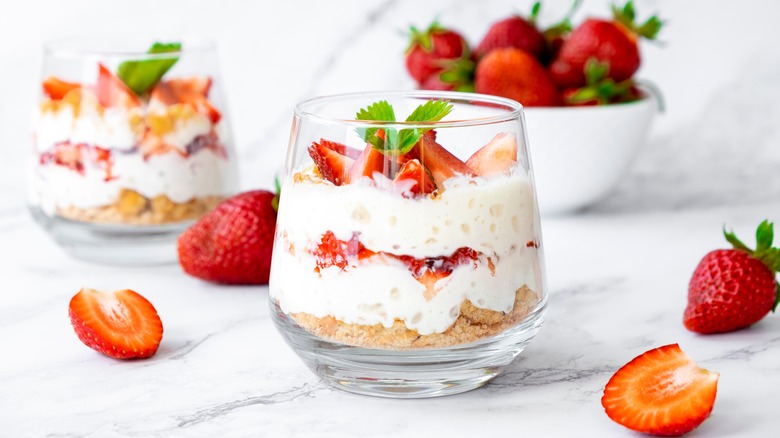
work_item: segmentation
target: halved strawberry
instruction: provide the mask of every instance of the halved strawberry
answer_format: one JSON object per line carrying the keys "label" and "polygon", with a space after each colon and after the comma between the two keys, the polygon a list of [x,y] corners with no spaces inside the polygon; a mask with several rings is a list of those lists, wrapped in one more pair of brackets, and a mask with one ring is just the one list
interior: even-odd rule
{"label": "halved strawberry", "polygon": [[347,175],[347,171],[353,166],[354,160],[331,149],[321,143],[313,142],[308,149],[309,154],[314,161],[323,177],[338,186],[343,184]]}
{"label": "halved strawberry", "polygon": [[320,139],[320,144],[342,155],[344,155],[354,160],[358,158],[361,155],[362,151],[358,149],[347,146],[341,143],[324,139]]}
{"label": "halved strawberry", "polygon": [[81,84],[63,81],[53,76],[49,76],[43,81],[42,86],[44,93],[52,99],[57,100],[61,99],[69,92],[75,89],[81,88]]}
{"label": "halved strawberry", "polygon": [[424,134],[422,138],[412,149],[409,153],[412,154],[410,158],[417,158],[430,172],[436,185],[440,187],[445,180],[460,174],[472,176],[476,176],[475,172],[462,161],[435,141],[435,134],[432,134],[433,131],[429,131]]}
{"label": "halved strawberry", "polygon": [[671,344],[647,351],[619,369],[606,385],[602,399],[602,403],[608,416],[614,421],[630,429],[641,432],[659,435],[672,436],[682,435],[696,428],[709,417],[715,401],[719,374],[698,367],[696,363],[675,344]]}
{"label": "halved strawberry", "polygon": [[517,162],[517,156],[518,148],[515,134],[511,133],[499,133],[489,142],[477,151],[466,161],[466,165],[474,171],[479,176],[485,177],[506,172],[509,169]]}
{"label": "halved strawberry", "polygon": [[85,345],[107,356],[120,359],[147,358],[155,354],[162,338],[163,326],[155,308],[146,298],[131,290],[122,290],[106,293],[83,287],[71,300],[69,306],[69,316],[77,336]]}
{"label": "halved strawberry", "polygon": [[374,172],[384,173],[386,157],[369,143],[368,143],[349,169],[346,179],[346,183],[351,183],[364,176],[371,178],[373,178]]}
{"label": "halved strawberry", "polygon": [[403,187],[403,197],[413,197],[422,194],[429,194],[436,190],[436,185],[428,172],[417,159],[413,159],[404,163],[392,182],[395,187]]}
{"label": "halved strawberry", "polygon": [[159,101],[167,105],[172,105],[182,103],[191,105],[196,111],[209,117],[212,123],[217,123],[221,118],[221,113],[208,101],[208,95],[212,82],[211,77],[199,76],[192,76],[192,77],[169,79],[171,80],[161,81],[155,85],[151,92],[151,98]]}
{"label": "halved strawberry", "polygon": [[132,108],[140,106],[140,101],[133,91],[126,86],[123,82],[106,67],[102,64],[99,64],[99,73],[96,88],[96,93],[99,103],[105,108],[117,107]]}

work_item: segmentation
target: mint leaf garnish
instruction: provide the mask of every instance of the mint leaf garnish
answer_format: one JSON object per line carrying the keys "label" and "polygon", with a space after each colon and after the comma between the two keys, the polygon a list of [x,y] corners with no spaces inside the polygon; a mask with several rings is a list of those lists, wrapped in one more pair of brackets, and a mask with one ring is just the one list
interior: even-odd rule
{"label": "mint leaf garnish", "polygon": [[[125,61],[120,64],[117,71],[117,76],[131,89],[138,95],[144,94],[160,81],[163,76],[178,60],[178,56],[173,56],[169,58],[159,58],[136,61]],[[182,44],[177,42],[171,43],[163,43],[155,42],[147,53],[154,54],[177,52],[181,50]]]}
{"label": "mint leaf garnish", "polygon": [[[411,128],[398,130],[394,128],[358,128],[357,132],[359,136],[383,153],[397,155],[402,155],[408,152],[419,141],[423,134],[433,128]],[[440,121],[452,111],[453,107],[448,101],[429,100],[415,109],[406,119],[407,122],[418,122],[423,123]],[[367,121],[383,121],[392,122],[396,121],[393,107],[386,101],[382,100],[374,103],[356,113],[356,119]],[[384,139],[376,134],[380,129],[384,130]]]}

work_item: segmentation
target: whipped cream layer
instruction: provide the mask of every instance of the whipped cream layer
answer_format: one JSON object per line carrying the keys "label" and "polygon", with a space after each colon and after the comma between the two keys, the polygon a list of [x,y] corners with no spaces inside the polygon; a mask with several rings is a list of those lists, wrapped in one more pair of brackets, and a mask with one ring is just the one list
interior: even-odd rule
{"label": "whipped cream layer", "polygon": [[[332,316],[346,323],[391,326],[396,319],[423,335],[444,332],[459,316],[460,305],[467,299],[480,308],[504,312],[512,309],[516,292],[522,285],[538,291],[542,284],[539,250],[534,244],[539,241],[534,193],[528,177],[518,168],[513,175],[487,179],[459,177],[448,180],[441,195],[435,198],[408,199],[365,183],[337,186],[306,178],[298,182],[286,181],[283,187],[277,226],[276,249],[272,265],[270,293],[285,313],[303,312],[319,317]],[[439,280],[434,285],[435,295],[429,299],[425,297],[425,287],[413,277],[407,266],[395,258],[379,255],[365,259],[343,270],[335,265],[315,272],[316,260],[308,250],[316,246],[326,231],[332,231],[340,240],[349,240],[356,232],[361,243],[369,250],[419,258],[449,256],[459,248],[466,247],[479,251],[491,260],[492,268],[485,261],[457,266],[450,275]]]}
{"label": "whipped cream layer", "polygon": [[52,214],[59,208],[73,206],[81,208],[95,208],[114,203],[122,189],[131,189],[150,199],[163,194],[174,202],[183,203],[197,197],[232,194],[237,186],[235,170],[231,162],[208,149],[203,149],[194,154],[186,157],[176,153],[154,155],[145,159],[139,153],[113,153],[112,179],[105,181],[105,169],[93,163],[86,163],[82,174],[62,165],[50,164],[42,166],[36,162],[32,162],[30,196],[33,203],[39,205],[45,212]]}

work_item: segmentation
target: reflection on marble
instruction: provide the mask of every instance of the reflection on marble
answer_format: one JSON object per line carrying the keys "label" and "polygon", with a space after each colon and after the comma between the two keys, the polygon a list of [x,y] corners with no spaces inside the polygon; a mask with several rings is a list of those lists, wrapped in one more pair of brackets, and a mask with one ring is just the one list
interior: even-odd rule
{"label": "reflection on marble", "polygon": [[[709,14],[699,14],[703,2],[638,1],[638,5],[669,13],[668,47],[646,49],[649,60],[643,70],[667,95],[667,113],[661,116],[636,164],[614,192],[577,216],[544,218],[543,231],[551,298],[547,322],[527,350],[487,387],[468,393],[440,399],[395,401],[350,395],[321,384],[284,343],[270,322],[266,287],[221,287],[186,277],[176,265],[148,268],[122,268],[93,265],[70,259],[32,222],[24,207],[24,146],[8,147],[0,164],[0,272],[4,287],[0,300],[0,437],[184,437],[223,436],[316,437],[483,436],[485,431],[542,436],[635,436],[607,419],[599,402],[604,384],[617,368],[646,349],[675,342],[703,366],[722,374],[713,416],[690,436],[762,437],[774,434],[776,388],[780,387],[780,315],[771,315],[750,329],[718,336],[697,336],[685,330],[681,322],[689,277],[699,259],[710,249],[726,246],[720,232],[725,223],[748,239],[763,218],[780,221],[780,84],[780,61],[764,31],[780,12],[780,3],[766,0],[759,9],[737,8],[725,0],[707,2]],[[353,1],[342,8],[311,2],[311,14],[299,15],[300,3],[291,2],[272,15],[264,2],[228,4],[215,11],[202,1],[203,12],[193,12],[192,26],[215,22],[239,145],[244,187],[270,186],[271,176],[281,169],[294,102],[318,94],[375,89],[411,88],[398,57],[404,43],[398,32],[412,22],[421,25],[447,7],[443,17],[477,40],[490,20],[525,6],[503,1],[414,2],[410,0]],[[165,333],[159,353],[149,360],[124,362],[107,359],[81,345],[68,323],[67,302],[82,285],[102,289],[134,288],[152,300],[164,321]],[[25,84],[7,89],[0,109],[0,145],[27,144],[26,114],[8,101],[24,108],[37,83],[36,47],[17,48],[0,46],[0,53],[20,68],[0,70],[1,83]],[[268,59],[248,55],[279,32],[289,39],[295,35],[272,25],[293,20],[305,29],[315,29],[315,21],[334,23],[315,39],[295,40],[287,58],[277,46],[268,48]],[[737,62],[707,68],[733,39],[730,33],[703,32],[720,22],[712,17],[728,17],[743,33]],[[34,21],[49,19],[41,28],[60,30],[81,12],[60,10],[41,19],[33,2],[19,13]],[[98,32],[118,24],[98,0],[84,1],[97,17]],[[377,48],[398,48],[370,75],[365,74],[364,59],[376,60]],[[127,17],[149,32],[158,24],[138,6]],[[20,40],[40,42],[36,28],[11,24],[0,31],[26,32]],[[154,3],[163,18],[180,6],[177,2]],[[695,23],[708,40],[686,32],[682,23]],[[600,10],[603,4],[584,2],[589,10]],[[181,23],[173,31],[190,32],[189,24]],[[695,79],[684,78],[678,69],[687,69]],[[51,0],[49,8],[66,8]],[[753,18],[751,10],[767,11]]]}

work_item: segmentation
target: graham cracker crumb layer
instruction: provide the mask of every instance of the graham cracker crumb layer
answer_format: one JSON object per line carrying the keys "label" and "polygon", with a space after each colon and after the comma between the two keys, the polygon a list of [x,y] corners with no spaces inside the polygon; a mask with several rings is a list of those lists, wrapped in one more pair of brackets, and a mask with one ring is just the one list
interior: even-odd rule
{"label": "graham cracker crumb layer", "polygon": [[514,326],[525,318],[539,301],[539,296],[525,285],[517,290],[513,309],[508,313],[478,308],[467,299],[461,306],[459,316],[445,332],[426,335],[421,335],[415,330],[407,328],[403,321],[397,320],[388,329],[381,324],[371,325],[347,324],[329,315],[321,318],[305,313],[294,313],[290,315],[299,325],[316,336],[340,343],[360,347],[399,350],[448,347],[472,342],[496,335]]}
{"label": "graham cracker crumb layer", "polygon": [[226,197],[219,196],[210,196],[199,198],[194,198],[184,203],[176,203],[165,195],[159,195],[153,198],[148,198],[131,189],[122,189],[116,201],[112,204],[95,208],[80,208],[72,206],[57,209],[57,214],[63,217],[78,221],[111,224],[146,225],[154,225],[174,223],[197,219],[212,209]]}

